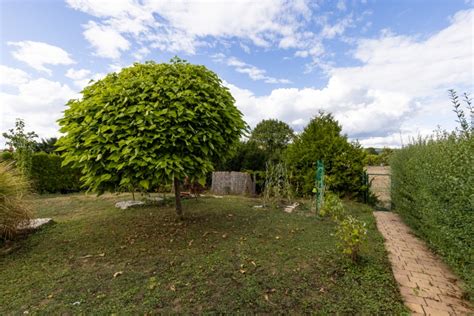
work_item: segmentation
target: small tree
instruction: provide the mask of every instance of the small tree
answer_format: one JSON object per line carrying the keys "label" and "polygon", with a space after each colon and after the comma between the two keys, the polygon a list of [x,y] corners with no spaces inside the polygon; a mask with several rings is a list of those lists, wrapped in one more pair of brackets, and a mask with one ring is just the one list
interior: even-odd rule
{"label": "small tree", "polygon": [[241,112],[234,106],[235,100],[216,74],[204,67],[190,64],[178,58],[173,58],[170,63],[159,64],[152,62],[138,63],[117,73],[111,73],[103,79],[88,86],[82,92],[82,99],[69,101],[64,116],[59,122],[62,132],[67,134],[58,141],[66,165],[70,163],[82,169],[84,185],[99,193],[106,191],[135,190],[148,191],[164,183],[174,182],[177,216],[183,217],[180,199],[180,185],[185,178],[204,183],[206,174],[213,170],[213,163],[225,157],[229,150],[240,138],[245,128]]}
{"label": "small tree", "polygon": [[337,194],[362,195],[365,189],[362,176],[364,169],[364,160],[366,154],[358,143],[348,141],[347,136],[342,134],[342,128],[332,115],[327,113],[321,112],[318,116],[314,117],[305,128],[288,147],[285,158],[288,166],[293,175],[293,182],[297,188],[300,194],[311,194],[314,184],[315,169],[317,160],[324,161],[325,171],[326,176],[325,181],[328,189]]}
{"label": "small tree", "polygon": [[10,148],[13,152],[13,157],[16,162],[16,166],[26,177],[30,176],[31,169],[32,163],[32,156],[34,151],[35,143],[34,139],[38,137],[35,132],[25,132],[25,124],[24,120],[17,118],[15,124],[15,128],[11,129],[7,132],[2,134],[5,139],[7,140],[6,143]]}
{"label": "small tree", "polygon": [[274,119],[270,119],[264,120],[258,123],[251,133],[249,141],[254,143],[267,154],[267,159],[276,162],[280,161],[283,152],[294,137],[294,132],[287,123]]}

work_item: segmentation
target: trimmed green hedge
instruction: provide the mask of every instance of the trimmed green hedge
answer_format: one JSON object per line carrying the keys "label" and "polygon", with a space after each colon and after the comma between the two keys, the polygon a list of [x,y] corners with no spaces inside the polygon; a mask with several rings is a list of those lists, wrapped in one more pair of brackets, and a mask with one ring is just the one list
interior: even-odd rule
{"label": "trimmed green hedge", "polygon": [[474,147],[474,137],[468,134],[454,133],[439,133],[431,139],[420,140],[394,153],[391,161],[392,179],[392,201],[397,211],[419,236],[425,239],[434,250],[444,257],[447,262],[466,283],[466,289],[471,298],[474,298]]}
{"label": "trimmed green hedge", "polygon": [[48,154],[43,152],[33,154],[32,163],[31,180],[32,180],[35,190],[40,193],[67,193],[80,191],[80,185],[81,187],[80,179],[81,175],[79,170],[68,167],[61,167],[62,159],[60,156],[53,154]]}

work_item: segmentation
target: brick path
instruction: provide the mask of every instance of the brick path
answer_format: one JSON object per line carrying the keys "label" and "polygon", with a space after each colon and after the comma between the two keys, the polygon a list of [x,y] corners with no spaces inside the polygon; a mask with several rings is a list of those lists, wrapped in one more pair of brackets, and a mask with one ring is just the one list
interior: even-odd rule
{"label": "brick path", "polygon": [[474,315],[474,311],[467,301],[462,300],[462,291],[458,285],[460,281],[439,258],[433,255],[424,243],[413,235],[408,227],[403,223],[398,215],[390,212],[374,212],[378,228],[385,239],[385,246],[388,252],[394,276],[398,284],[402,296],[406,306],[416,315]]}

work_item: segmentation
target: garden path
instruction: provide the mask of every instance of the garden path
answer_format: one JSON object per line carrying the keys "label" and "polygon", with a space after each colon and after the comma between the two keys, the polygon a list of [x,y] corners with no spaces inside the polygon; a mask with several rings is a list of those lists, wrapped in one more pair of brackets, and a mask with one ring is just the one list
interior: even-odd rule
{"label": "garden path", "polygon": [[388,251],[393,273],[406,306],[411,310],[414,315],[463,315],[474,314],[474,310],[467,301],[462,299],[462,291],[459,286],[459,280],[442,261],[433,254],[421,240],[415,237],[397,214],[389,212],[374,212],[378,228],[385,239],[385,246]]}

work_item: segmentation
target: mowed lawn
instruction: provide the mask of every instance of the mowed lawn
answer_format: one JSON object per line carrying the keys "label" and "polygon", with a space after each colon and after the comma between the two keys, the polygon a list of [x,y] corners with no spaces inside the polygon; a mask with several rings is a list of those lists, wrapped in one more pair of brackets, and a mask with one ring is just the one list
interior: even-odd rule
{"label": "mowed lawn", "polygon": [[377,231],[371,209],[366,206],[351,202],[345,203],[350,212],[368,223],[369,233],[368,244],[363,248],[361,262],[355,266],[345,259],[335,246],[334,225],[329,219],[318,219],[303,205],[296,213],[288,214],[281,210],[252,208],[261,200],[241,197],[207,198],[183,201],[187,219],[181,222],[175,220],[173,205],[149,206],[123,210],[113,208],[116,201],[130,199],[129,195],[107,195],[100,197],[75,194],[35,197],[31,201],[37,217],[53,217],[55,223],[28,237],[0,247],[0,314],[39,313],[196,313],[213,312],[282,313],[293,312],[383,314],[395,314],[406,313],[397,290],[383,245],[383,240]]}

